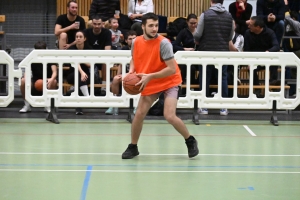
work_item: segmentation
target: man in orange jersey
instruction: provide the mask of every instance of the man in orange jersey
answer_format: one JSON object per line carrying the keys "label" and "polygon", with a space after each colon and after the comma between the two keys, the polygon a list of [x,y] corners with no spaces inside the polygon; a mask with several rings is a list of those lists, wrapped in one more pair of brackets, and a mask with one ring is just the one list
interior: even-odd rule
{"label": "man in orange jersey", "polygon": [[197,156],[199,152],[197,145],[197,141],[194,137],[190,135],[185,125],[180,118],[176,117],[176,111],[178,96],[179,85],[181,84],[182,80],[179,68],[175,61],[172,46],[170,42],[162,36],[158,35],[158,16],[153,13],[148,13],[142,16],[142,27],[144,34],[138,37],[133,41],[131,49],[132,55],[132,59],[130,63],[130,68],[129,73],[136,73],[141,77],[141,81],[136,85],[140,85],[141,94],[136,113],[131,126],[131,142],[126,150],[122,155],[122,159],[130,159],[140,154],[139,153],[137,145],[142,128],[144,119],[151,106],[161,93],[164,93],[165,100],[164,101],[164,118],[184,137],[188,150],[188,154],[189,158]]}

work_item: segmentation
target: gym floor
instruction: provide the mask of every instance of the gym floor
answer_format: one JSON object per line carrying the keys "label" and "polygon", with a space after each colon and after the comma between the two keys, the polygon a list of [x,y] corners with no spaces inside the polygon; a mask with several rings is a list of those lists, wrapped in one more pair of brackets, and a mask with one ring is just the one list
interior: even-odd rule
{"label": "gym floor", "polygon": [[138,147],[141,154],[132,160],[122,160],[121,155],[130,141],[130,125],[126,120],[126,115],[107,117],[103,119],[85,119],[86,115],[92,116],[97,114],[87,111],[85,117],[75,117],[72,111],[73,120],[63,113],[59,113],[60,124],[53,124],[45,120],[44,115],[37,107],[35,112],[23,115],[13,111],[1,110],[0,127],[0,200],[62,199],[66,200],[119,199],[126,200],[170,199],[174,200],[191,199],[220,199],[225,200],[246,199],[259,199],[268,200],[281,199],[298,200],[300,195],[300,114],[292,114],[294,120],[283,120],[282,116],[290,116],[286,114],[279,115],[279,126],[273,126],[268,122],[270,114],[262,115],[255,114],[258,119],[265,115],[265,120],[226,120],[231,116],[235,118],[242,114],[231,114],[222,119],[214,120],[208,118],[216,115],[201,116],[200,126],[194,125],[184,114],[180,114],[192,135],[198,140],[200,154],[192,159],[187,158],[187,150],[183,138],[165,121],[154,117],[146,119]]}

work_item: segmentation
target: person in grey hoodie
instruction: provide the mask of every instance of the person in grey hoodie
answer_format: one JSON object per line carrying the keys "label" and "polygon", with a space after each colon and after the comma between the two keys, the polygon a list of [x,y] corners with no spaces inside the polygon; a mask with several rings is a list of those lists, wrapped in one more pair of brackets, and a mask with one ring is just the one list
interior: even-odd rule
{"label": "person in grey hoodie", "polygon": [[[208,10],[201,14],[197,27],[196,33],[194,35],[195,43],[199,44],[198,51],[228,51],[233,50],[233,44],[229,45],[234,33],[234,22],[230,13],[222,6],[224,0],[211,0],[211,6]],[[228,97],[227,72],[227,65],[222,66],[222,97]],[[206,96],[209,96],[209,84],[214,72],[216,72],[214,65],[207,65],[206,74]],[[200,91],[202,88],[202,66],[199,66],[199,73],[200,71],[199,77]],[[205,108],[200,108],[198,111],[199,114],[208,114],[208,110]],[[228,110],[226,109],[220,109],[220,115],[228,115]]]}

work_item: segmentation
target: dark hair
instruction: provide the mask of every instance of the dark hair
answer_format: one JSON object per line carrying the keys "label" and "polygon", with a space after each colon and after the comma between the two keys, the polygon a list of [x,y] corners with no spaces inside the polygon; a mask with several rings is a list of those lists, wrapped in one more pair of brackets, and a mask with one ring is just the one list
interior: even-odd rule
{"label": "dark hair", "polygon": [[224,0],[211,0],[211,2],[216,4],[217,3],[223,4]]}
{"label": "dark hair", "polygon": [[97,14],[93,16],[92,19],[93,20],[99,20],[99,18],[102,22],[103,21],[101,17]]}
{"label": "dark hair", "polygon": [[71,2],[72,3],[76,3],[77,4],[76,0],[70,0],[69,2],[68,0],[67,7],[70,7]]}
{"label": "dark hair", "polygon": [[254,26],[257,27],[257,26],[261,27],[261,28],[265,26],[265,24],[262,18],[257,16],[252,16],[250,19],[254,21]]}
{"label": "dark hair", "polygon": [[291,18],[292,18],[296,19],[298,22],[298,15],[299,15],[297,11],[292,11],[290,12]]}
{"label": "dark hair", "polygon": [[76,38],[76,34],[79,32],[81,32],[83,35],[85,39],[86,37],[85,31],[81,30],[77,30],[79,31],[76,31],[75,36]]}
{"label": "dark hair", "polygon": [[136,31],[132,30],[130,30],[126,33],[128,34],[125,34],[125,40],[129,39],[128,38],[128,36],[135,35],[137,35]]}
{"label": "dark hair", "polygon": [[147,13],[143,15],[142,18],[142,25],[146,25],[148,19],[151,19],[155,21],[158,21],[158,16],[156,14],[152,13]]}
{"label": "dark hair", "polygon": [[111,18],[109,18],[108,22],[110,23],[114,20],[118,21],[118,19],[113,17]]}
{"label": "dark hair", "polygon": [[236,26],[235,31],[237,34],[242,34],[241,28],[239,24],[234,25]]}
{"label": "dark hair", "polygon": [[187,21],[189,21],[191,19],[198,19],[196,15],[194,14],[189,14],[187,17]]}
{"label": "dark hair", "polygon": [[47,48],[47,44],[43,41],[39,41],[35,43],[34,48],[37,49],[46,49]]}

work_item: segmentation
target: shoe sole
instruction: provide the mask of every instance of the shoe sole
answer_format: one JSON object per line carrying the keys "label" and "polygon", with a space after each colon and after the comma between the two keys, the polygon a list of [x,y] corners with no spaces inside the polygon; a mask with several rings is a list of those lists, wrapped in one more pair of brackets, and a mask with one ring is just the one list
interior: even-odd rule
{"label": "shoe sole", "polygon": [[29,111],[24,111],[26,112],[19,111],[19,113],[27,113],[31,112],[31,110]]}
{"label": "shoe sole", "polygon": [[139,155],[139,151],[138,154],[130,157],[124,157],[122,154],[122,159],[131,159]]}

